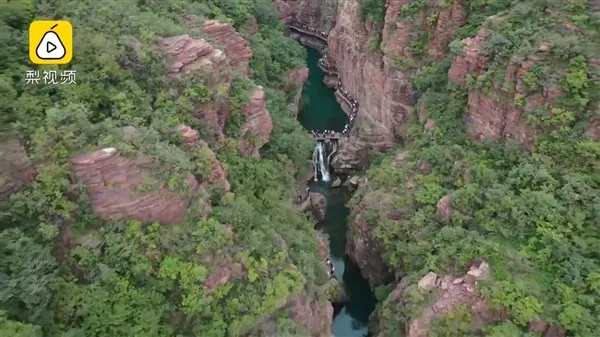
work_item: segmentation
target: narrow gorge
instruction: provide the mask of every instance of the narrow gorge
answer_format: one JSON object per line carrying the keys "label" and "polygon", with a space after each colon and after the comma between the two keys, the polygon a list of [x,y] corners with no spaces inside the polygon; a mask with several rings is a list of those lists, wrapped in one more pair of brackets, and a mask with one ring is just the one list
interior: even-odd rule
{"label": "narrow gorge", "polygon": [[[569,203],[557,188],[571,185],[556,170],[572,172],[594,170],[599,136],[599,60],[592,50],[598,51],[598,1],[564,1],[560,4],[546,1],[531,2],[448,0],[397,0],[275,1],[291,37],[309,48],[310,79],[303,92],[308,101],[298,117],[304,127],[317,132],[313,158],[316,183],[311,183],[311,192],[325,195],[327,209],[322,226],[329,235],[334,264],[341,255],[346,256],[346,266],[361,276],[343,272],[350,300],[334,320],[332,332],[337,337],[362,333],[371,336],[520,336],[524,333],[547,337],[598,335],[600,327],[593,319],[598,309],[577,300],[586,316],[576,324],[568,324],[567,313],[550,310],[550,303],[563,303],[559,283],[570,277],[566,270],[545,280],[555,280],[552,286],[537,279],[562,263],[557,256],[540,261],[524,246],[540,238],[529,229],[519,234],[498,233],[488,225],[506,230],[546,216],[528,212],[527,191],[563,204]],[[560,181],[553,190],[540,189],[535,183],[513,180],[532,168],[555,171],[548,179]],[[332,115],[336,110],[323,95],[332,93],[350,123],[344,127]],[[581,228],[599,225],[590,205],[582,207]],[[353,192],[346,209],[330,205],[342,205],[340,183]],[[509,195],[514,197],[510,207],[523,210],[529,215],[516,216],[502,205]],[[589,181],[589,193],[585,192],[587,202],[597,201],[598,184]],[[509,239],[522,242],[501,253],[494,248]],[[573,218],[558,208],[551,212],[565,221]],[[489,185],[487,173],[499,179],[493,187]],[[580,154],[563,152],[570,146],[578,147]],[[356,329],[347,329],[342,322],[352,321]],[[582,292],[592,295],[590,280]],[[332,232],[337,221],[348,225]],[[351,310],[361,300],[362,313]],[[537,285],[524,291],[523,282]],[[518,266],[521,258],[531,267]],[[354,281],[365,288],[351,288]],[[377,310],[366,319],[374,304]],[[551,161],[534,164],[543,157]],[[548,250],[559,243],[546,243]]]}
{"label": "narrow gorge", "polygon": [[[159,1],[85,0],[0,0],[3,48],[0,63],[0,337],[131,337],[595,337],[600,336],[600,39],[600,0],[163,0]],[[28,58],[27,34],[32,21],[68,20],[73,29],[73,59],[67,64],[38,64]],[[56,83],[56,71],[77,75],[73,83]]]}
{"label": "narrow gorge", "polygon": [[[318,64],[322,59],[322,55],[315,50],[309,48],[307,62],[309,73],[307,82],[304,86],[302,97],[304,103],[300,109],[298,118],[304,127],[314,132],[316,141],[314,163],[315,170],[314,179],[309,185],[312,199],[316,195],[323,196],[325,200],[325,214],[319,221],[318,229],[328,234],[330,250],[330,257],[333,267],[333,277],[337,278],[345,289],[347,299],[344,303],[335,305],[335,309],[332,328],[333,335],[337,337],[354,337],[365,336],[368,331],[369,317],[375,307],[376,300],[372,293],[367,280],[363,278],[358,268],[346,255],[346,233],[348,229],[348,210],[345,204],[349,196],[349,186],[340,186],[339,177],[330,177],[328,156],[335,155],[335,149],[339,138],[327,138],[318,134],[327,130],[332,131],[328,134],[342,134],[344,129],[348,125],[349,119],[335,99],[334,91],[324,84],[325,74]],[[328,149],[323,155],[318,155],[320,149]]]}

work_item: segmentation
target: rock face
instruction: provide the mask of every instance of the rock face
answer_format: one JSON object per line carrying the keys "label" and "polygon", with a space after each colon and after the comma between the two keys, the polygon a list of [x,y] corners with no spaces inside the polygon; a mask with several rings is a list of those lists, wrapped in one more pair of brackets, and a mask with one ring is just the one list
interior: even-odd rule
{"label": "rock face", "polygon": [[343,174],[351,174],[363,168],[366,163],[366,156],[367,156],[369,147],[364,143],[355,138],[351,138],[348,140],[340,140],[339,143],[338,148],[331,161],[331,166],[336,173]]}
{"label": "rock face", "polygon": [[184,145],[189,148],[199,147],[206,155],[210,161],[210,172],[205,179],[206,182],[212,185],[216,184],[220,184],[223,188],[225,192],[229,192],[231,190],[231,186],[227,179],[227,173],[222,163],[217,159],[215,154],[209,147],[207,143],[199,139],[199,135],[197,131],[185,125],[181,125],[178,130],[184,138]]}
{"label": "rock face", "polygon": [[[163,38],[158,43],[160,51],[169,58],[166,73],[173,76],[187,75],[197,72],[201,69],[209,75],[205,79],[205,84],[215,92],[224,93],[219,101],[205,103],[196,102],[194,117],[202,121],[211,132],[215,140],[220,141],[224,136],[224,127],[231,114],[226,98],[226,93],[230,90],[233,77],[226,71],[233,71],[240,74],[249,74],[249,63],[252,53],[249,44],[231,25],[214,20],[201,21],[198,17],[191,15],[183,15],[185,19],[191,27],[191,31],[206,38],[198,40],[185,35]],[[271,119],[264,105],[264,91],[256,89],[251,95],[249,102],[242,112],[247,115],[248,120],[243,131],[249,136],[254,135],[251,141],[243,140],[243,152],[249,155],[258,155],[258,150],[269,138],[272,127]],[[299,80],[297,76],[293,80]]]}
{"label": "rock face", "polygon": [[233,262],[227,259],[223,259],[223,261],[220,261],[215,264],[213,264],[214,268],[203,283],[208,289],[209,293],[214,291],[219,286],[223,284],[227,283],[231,281],[246,276],[247,272],[241,263],[237,262]]}
{"label": "rock face", "polygon": [[322,0],[318,1],[310,0],[276,0],[275,3],[277,9],[280,14],[280,19],[287,21],[293,18],[299,19],[303,22],[309,23],[309,25],[325,32],[330,31],[335,24],[336,14],[338,4],[338,0]]}
{"label": "rock face", "polygon": [[203,39],[193,39],[188,34],[164,38],[158,40],[158,45],[161,52],[169,57],[166,69],[167,74],[174,75],[187,75],[202,68],[211,67],[214,63],[218,64],[225,60],[225,56],[221,50],[215,49],[207,42]]}
{"label": "rock face", "polygon": [[330,287],[329,290],[328,298],[331,303],[336,304],[340,304],[344,303],[348,301],[348,297],[345,290],[343,285],[335,278],[331,278],[327,286]]}
{"label": "rock face", "polygon": [[443,224],[447,224],[450,220],[450,218],[452,214],[451,198],[448,194],[439,200],[436,206],[438,218]]}
{"label": "rock face", "polygon": [[295,109],[295,113],[297,114],[300,108],[300,98],[301,100],[303,86],[307,79],[308,79],[309,69],[305,67],[289,72],[287,75],[286,85],[284,89],[286,92],[290,94],[290,100],[287,102],[293,105]]}
{"label": "rock face", "polygon": [[310,193],[310,199],[312,208],[312,212],[315,219],[315,221],[320,222],[324,221],[326,213],[327,203],[327,201],[324,195],[319,193]]}
{"label": "rock face", "polygon": [[234,27],[228,24],[220,22],[216,20],[209,20],[204,22],[203,27],[203,31],[209,36],[209,40],[213,42],[217,46],[222,47],[229,59],[229,65],[245,74],[248,72],[249,66],[249,61],[252,56],[252,52],[248,43],[242,36],[238,34]]}
{"label": "rock face", "polygon": [[418,285],[419,289],[421,289],[427,291],[432,289],[435,288],[437,279],[438,278],[437,274],[433,272],[429,272],[428,274],[424,276],[420,281],[419,279]]}
{"label": "rock face", "polygon": [[[549,73],[544,75],[545,79],[538,81],[541,89],[534,90],[528,86],[526,77],[535,66],[547,58],[552,48],[551,42],[541,42],[535,53],[526,59],[516,55],[511,58],[505,69],[502,79],[489,79],[491,87],[487,92],[471,88],[468,93],[468,109],[466,119],[467,129],[473,140],[478,141],[487,138],[497,140],[514,139],[533,151],[533,137],[540,133],[546,133],[550,131],[527,125],[524,117],[539,108],[549,105],[548,110],[552,108],[552,102],[556,99],[562,97],[564,93],[557,84],[566,74],[566,69],[555,68]],[[484,26],[474,38],[468,38],[462,41],[463,47],[462,54],[455,56],[448,74],[450,80],[461,85],[465,86],[469,76],[474,78],[485,75],[489,67],[488,61],[483,48],[489,36]],[[594,123],[592,119],[588,124],[588,134],[594,139]],[[593,60],[589,63],[593,67]]]}
{"label": "rock face", "polygon": [[333,188],[341,186],[342,183],[340,178],[339,177],[335,177],[334,181],[332,182],[331,187],[333,187]]}
{"label": "rock face", "polygon": [[[472,320],[471,328],[478,331],[483,325],[490,324],[506,319],[507,317],[506,313],[501,310],[493,309],[490,304],[481,295],[478,290],[477,284],[467,283],[462,280],[467,277],[442,276],[438,277],[435,273],[430,272],[418,282],[418,286],[421,291],[427,291],[435,295],[430,304],[414,319],[406,323],[406,337],[427,337],[429,326],[433,319],[449,312],[459,304],[463,304],[471,312]],[[401,281],[396,288],[388,297],[384,306],[389,305],[393,306],[403,298],[409,297],[410,289],[409,284],[403,281]],[[488,264],[482,261],[489,268]]]}
{"label": "rock face", "polygon": [[319,248],[321,255],[322,260],[324,261],[330,257],[329,243],[328,242],[321,232],[317,231],[315,235]]}
{"label": "rock face", "polygon": [[[158,222],[169,224],[181,222],[185,215],[190,198],[169,190],[164,183],[154,181],[149,170],[156,165],[153,159],[142,155],[130,158],[122,156],[115,148],[106,148],[94,152],[81,154],[72,160],[73,176],[76,181],[84,185],[88,193],[93,211],[100,218],[105,220],[114,219],[121,219],[136,220],[144,222]],[[190,173],[187,180],[188,187],[193,192],[198,189],[198,183]],[[150,183],[158,185],[151,188],[153,192],[142,192],[144,185]]]}
{"label": "rock face", "polygon": [[315,299],[310,297],[299,295],[291,297],[286,306],[287,310],[289,310],[290,316],[293,320],[302,324],[309,330],[311,336],[318,337],[327,337],[331,336],[331,328],[333,313],[333,308],[327,300],[323,298]]}
{"label": "rock face", "polygon": [[6,198],[11,194],[20,191],[35,179],[36,171],[33,165],[29,159],[25,150],[21,143],[16,139],[11,139],[0,144],[0,199]]}
{"label": "rock face", "polygon": [[[364,216],[362,212],[358,212],[353,218],[352,224],[347,234],[346,254],[357,264],[362,274],[369,282],[371,289],[392,280],[393,277],[383,259],[383,249],[380,241],[373,232],[374,224],[370,224]],[[393,205],[395,201],[395,196],[391,194],[383,194],[375,192],[370,192],[359,202],[359,210],[364,211],[372,211],[384,216],[393,209]]]}
{"label": "rock face", "polygon": [[259,150],[264,144],[268,142],[273,126],[269,111],[267,110],[265,100],[265,93],[262,87],[257,87],[250,95],[248,103],[242,108],[242,112],[246,117],[246,121],[241,128],[242,140],[242,154],[245,156],[250,156],[259,157]]}

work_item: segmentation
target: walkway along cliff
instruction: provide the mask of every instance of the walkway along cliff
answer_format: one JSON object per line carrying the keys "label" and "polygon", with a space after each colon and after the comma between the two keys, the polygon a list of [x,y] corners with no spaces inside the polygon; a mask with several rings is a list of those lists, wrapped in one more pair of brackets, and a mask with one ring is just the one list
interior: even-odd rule
{"label": "walkway along cliff", "polygon": [[[498,1],[481,5],[461,0],[448,1],[394,0],[368,2],[373,6],[364,9],[365,2],[358,0],[322,1],[276,1],[282,20],[287,24],[291,37],[323,54],[317,64],[326,75],[323,80],[328,87],[334,89],[336,98],[349,118],[347,129],[315,133],[316,142],[337,143],[331,159],[314,166],[332,170],[332,186],[339,186],[336,176],[347,177],[346,185],[359,187],[345,251],[358,267],[372,289],[382,286],[396,286],[386,303],[398,309],[416,289],[420,293],[439,290],[442,297],[435,297],[421,316],[406,319],[406,337],[425,337],[435,317],[455,309],[457,303],[463,304],[473,317],[473,330],[507,320],[505,307],[498,311],[478,292],[481,281],[488,281],[490,269],[501,267],[474,257],[452,275],[423,274],[421,279],[410,279],[400,267],[407,256],[391,256],[393,243],[385,243],[378,231],[384,226],[399,228],[406,222],[406,197],[414,199],[417,189],[428,184],[419,178],[432,179],[442,163],[433,164],[409,151],[397,153],[383,174],[402,176],[390,190],[373,190],[366,178],[358,176],[367,165],[370,153],[385,152],[417,134],[433,138],[445,133],[460,133],[460,142],[476,148],[490,144],[501,146],[514,144],[527,155],[558,156],[550,144],[558,139],[562,149],[573,146],[596,159],[596,155],[581,148],[586,146],[595,147],[600,136],[598,85],[600,62],[596,53],[597,45],[582,45],[598,38],[588,24],[598,18],[598,1],[581,1],[577,10],[567,6],[568,1],[539,1],[536,7],[525,1]],[[457,210],[457,200],[440,182],[440,190],[426,206],[437,214],[435,233],[449,227]],[[447,148],[446,158],[461,185],[473,182],[473,168],[451,155]],[[565,336],[565,328],[545,321],[525,320],[529,332],[552,336]],[[424,81],[443,83],[442,99],[427,91],[435,85]],[[558,159],[560,165],[571,160],[590,163],[575,154]],[[575,12],[592,21],[584,23],[574,20]],[[402,236],[389,228],[384,228],[394,240]],[[420,242],[419,231],[413,228],[415,238],[405,244]],[[375,326],[371,332],[377,336],[386,336]],[[460,229],[468,228],[465,224],[454,223]],[[561,120],[564,111],[570,116]],[[403,190],[407,195],[395,195]]]}

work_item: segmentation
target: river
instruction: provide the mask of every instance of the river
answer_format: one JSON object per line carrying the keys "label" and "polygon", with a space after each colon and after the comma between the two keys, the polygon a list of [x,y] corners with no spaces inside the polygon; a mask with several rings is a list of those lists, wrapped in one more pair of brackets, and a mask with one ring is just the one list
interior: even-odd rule
{"label": "river", "polygon": [[[336,308],[332,328],[332,332],[335,337],[362,337],[368,335],[368,318],[375,308],[376,300],[369,287],[367,280],[363,278],[358,269],[345,255],[346,235],[348,227],[348,217],[349,211],[345,204],[349,196],[346,188],[331,188],[327,182],[319,181],[311,183],[311,191],[322,193],[327,199],[327,208],[325,220],[320,229],[328,235],[329,239],[331,255],[330,259],[334,265],[336,277],[345,285],[349,300],[345,305]],[[315,50],[307,49],[307,62],[309,70],[308,80],[303,89],[302,96],[304,103],[298,115],[298,121],[308,130],[328,130],[342,131],[347,121],[347,117],[335,99],[334,90],[325,86],[323,79],[325,75],[320,69],[317,64],[320,54]]]}

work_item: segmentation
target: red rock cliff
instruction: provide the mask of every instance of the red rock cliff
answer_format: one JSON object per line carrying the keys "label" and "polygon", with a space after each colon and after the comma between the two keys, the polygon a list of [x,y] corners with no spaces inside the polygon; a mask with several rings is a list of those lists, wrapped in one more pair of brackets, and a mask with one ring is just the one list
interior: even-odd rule
{"label": "red rock cliff", "polygon": [[[482,28],[476,36],[462,41],[463,49],[460,55],[455,56],[448,74],[450,80],[468,88],[468,109],[466,115],[467,130],[474,141],[478,141],[487,138],[497,140],[515,139],[530,150],[534,150],[533,139],[536,134],[550,132],[540,127],[534,127],[526,123],[525,117],[540,108],[551,111],[554,100],[565,95],[559,85],[567,73],[567,69],[555,64],[551,70],[543,75],[544,79],[535,80],[541,88],[532,89],[526,81],[526,76],[530,75],[535,66],[542,63],[548,59],[552,50],[552,44],[547,41],[541,42],[534,53],[526,57],[514,55],[505,67],[500,69],[501,73],[500,79],[490,74],[492,70],[483,49],[488,37],[486,29]],[[593,116],[588,123],[588,136],[594,139],[597,127]],[[488,81],[490,87],[485,91],[467,83],[478,81]],[[590,69],[594,67],[594,60],[589,60]]]}
{"label": "red rock cliff", "polygon": [[[121,156],[115,148],[106,148],[94,152],[82,154],[72,160],[73,175],[76,181],[84,185],[87,191],[93,211],[100,218],[105,220],[116,219],[136,220],[144,222],[159,222],[167,224],[181,222],[184,218],[190,198],[171,191],[161,182],[151,188],[151,192],[143,192],[143,185],[155,182],[151,175],[150,169],[156,164],[151,158],[141,155],[134,157]],[[190,173],[186,182],[192,191],[197,191],[198,183]]]}
{"label": "red rock cliff", "polygon": [[242,112],[246,117],[246,122],[241,126],[242,142],[242,155],[259,157],[259,150],[264,144],[268,142],[273,127],[271,118],[269,112],[266,108],[265,97],[265,93],[262,87],[258,87],[252,91],[249,97],[249,101],[246,105],[242,107]]}
{"label": "red rock cliff", "polygon": [[17,139],[11,139],[0,144],[0,199],[6,198],[12,193],[18,192],[24,188],[35,179],[36,171],[28,157],[24,147],[22,145]]}

